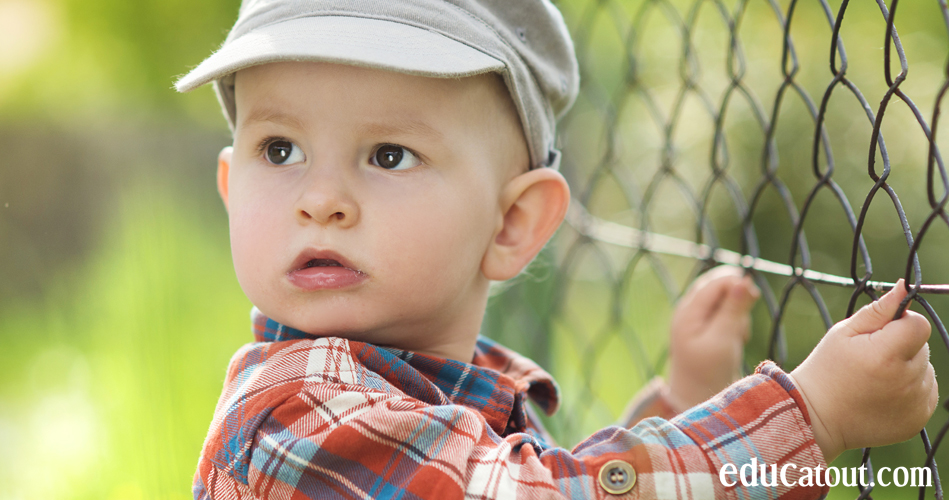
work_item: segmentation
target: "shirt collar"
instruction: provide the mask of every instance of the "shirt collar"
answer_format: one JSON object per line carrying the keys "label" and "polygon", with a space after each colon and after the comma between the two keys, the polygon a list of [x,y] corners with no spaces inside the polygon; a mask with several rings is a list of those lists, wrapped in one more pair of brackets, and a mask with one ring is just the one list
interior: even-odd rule
{"label": "shirt collar", "polygon": [[[406,351],[350,341],[352,352],[363,365],[382,376],[391,384],[411,396],[431,404],[459,404],[478,410],[499,435],[522,431],[527,426],[526,399],[531,399],[549,416],[559,408],[559,389],[551,376],[531,360],[485,337],[478,337],[472,362],[467,363]],[[251,314],[253,332],[257,342],[274,342],[313,339],[317,336],[281,324],[267,317],[254,307]],[[419,375],[425,378],[425,384],[419,379]]]}

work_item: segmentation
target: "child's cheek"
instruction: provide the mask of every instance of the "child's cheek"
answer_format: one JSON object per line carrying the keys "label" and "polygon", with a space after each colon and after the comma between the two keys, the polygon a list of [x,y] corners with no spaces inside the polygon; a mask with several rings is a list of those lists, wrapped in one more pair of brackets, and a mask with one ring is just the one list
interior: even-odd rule
{"label": "child's cheek", "polygon": [[269,202],[260,191],[249,191],[240,186],[232,194],[229,210],[229,226],[232,256],[238,280],[244,290],[252,299],[255,291],[265,287],[268,276],[272,278],[281,276],[280,262],[281,252],[277,249],[283,249],[285,245],[275,245],[274,242],[288,241],[287,235],[280,233],[285,231],[287,224],[280,224],[279,202]]}
{"label": "child's cheek", "polygon": [[394,286],[393,292],[401,294],[415,294],[443,290],[452,278],[457,264],[453,251],[457,246],[457,238],[450,229],[452,220],[451,211],[446,208],[443,198],[429,194],[409,199],[400,200],[398,213],[394,213],[384,207],[376,207],[380,216],[366,215],[365,222],[372,221],[362,234],[372,239],[374,249],[372,258],[391,281],[387,287]]}
{"label": "child's cheek", "polygon": [[[250,296],[259,277],[255,271],[254,263],[259,261],[259,249],[255,247],[257,243],[252,236],[254,225],[252,219],[245,217],[245,213],[233,210],[230,215],[230,236],[232,257],[236,274],[241,287]],[[261,238],[266,238],[266,235],[260,235]]]}

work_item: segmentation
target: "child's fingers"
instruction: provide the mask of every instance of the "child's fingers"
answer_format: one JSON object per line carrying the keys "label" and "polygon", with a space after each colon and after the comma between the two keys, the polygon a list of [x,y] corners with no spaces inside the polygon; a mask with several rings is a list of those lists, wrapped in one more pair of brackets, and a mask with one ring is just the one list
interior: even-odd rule
{"label": "child's fingers", "polygon": [[927,342],[931,333],[931,325],[925,317],[913,311],[907,311],[902,318],[891,322],[873,334],[872,341],[875,343],[880,342],[890,351],[898,355],[905,360],[910,360],[917,356],[923,348],[927,347],[926,362],[928,362],[928,351]]}
{"label": "child's fingers", "polygon": [[929,388],[930,392],[930,396],[928,404],[928,412],[931,417],[939,403],[939,397],[938,384],[932,364],[927,362],[927,372],[926,376],[929,384],[931,384]]}
{"label": "child's fingers", "polygon": [[912,368],[912,375],[910,387],[916,387],[914,401],[908,403],[907,418],[912,418],[916,427],[923,427],[934,412],[939,402],[938,386],[933,367],[929,360],[929,345],[925,344],[909,362]]}
{"label": "child's fingers", "polygon": [[924,426],[935,411],[939,403],[938,383],[937,382],[934,369],[932,365],[928,360],[928,351],[927,349],[926,358],[924,365],[924,372],[922,376],[923,396],[921,403],[925,405],[926,410],[922,424]]}
{"label": "child's fingers", "polygon": [[741,280],[742,269],[732,266],[719,266],[705,273],[696,280],[681,302],[681,306],[703,317],[708,317],[719,307],[727,297],[729,290]]}
{"label": "child's fingers", "polygon": [[740,267],[724,264],[715,267],[704,273],[694,282],[698,285],[703,284],[725,276],[732,276],[739,277],[743,276],[743,271]]}
{"label": "child's fingers", "polygon": [[907,293],[903,284],[904,280],[900,279],[892,290],[876,301],[863,307],[849,318],[840,323],[853,335],[869,333],[879,330],[892,321],[903,299]]}
{"label": "child's fingers", "polygon": [[[732,289],[723,307],[722,313],[719,317],[727,319],[729,321],[735,321],[741,318],[750,318],[749,314],[752,308],[761,295],[759,288],[755,285],[751,276],[745,276],[738,285]],[[747,343],[750,339],[751,335],[751,328],[748,327],[740,329],[742,333],[742,340]]]}
{"label": "child's fingers", "polygon": [[745,276],[732,286],[727,296],[722,305],[722,311],[735,316],[747,314],[760,296],[760,291],[754,283],[750,276]]}
{"label": "child's fingers", "polygon": [[[747,342],[750,338],[751,330],[748,326],[747,320],[751,309],[760,296],[760,291],[754,284],[750,276],[740,278],[734,277],[722,292],[723,297],[713,308],[705,313],[705,317],[710,319],[709,327],[705,331],[721,338],[733,338],[737,333],[741,335],[742,341]],[[739,327],[740,323],[746,326]]]}

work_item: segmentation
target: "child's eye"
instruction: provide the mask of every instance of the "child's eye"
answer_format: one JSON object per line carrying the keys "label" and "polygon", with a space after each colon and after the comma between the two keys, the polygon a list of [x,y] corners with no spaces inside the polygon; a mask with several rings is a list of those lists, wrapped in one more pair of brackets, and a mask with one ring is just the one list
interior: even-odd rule
{"label": "child's eye", "polygon": [[266,145],[266,154],[268,161],[276,165],[288,165],[298,163],[306,160],[301,149],[291,142],[286,140],[275,140]]}
{"label": "child's eye", "polygon": [[401,146],[390,144],[386,144],[379,147],[370,159],[371,164],[387,169],[394,170],[403,170],[415,167],[421,163],[419,159],[409,150]]}

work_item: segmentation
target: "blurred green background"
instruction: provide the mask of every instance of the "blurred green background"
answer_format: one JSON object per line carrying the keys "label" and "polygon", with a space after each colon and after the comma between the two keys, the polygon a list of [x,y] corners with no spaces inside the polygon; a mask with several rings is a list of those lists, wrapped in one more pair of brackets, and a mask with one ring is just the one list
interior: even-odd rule
{"label": "blurred green background", "polygon": [[[230,261],[225,213],[214,188],[216,154],[229,143],[229,132],[210,87],[179,96],[171,83],[218,47],[237,15],[237,1],[0,0],[0,499],[85,499],[190,498],[190,482],[231,354],[249,339],[248,303],[235,280]],[[747,200],[760,176],[764,136],[754,116],[755,103],[769,115],[782,77],[780,26],[771,5],[786,13],[789,2],[615,1],[557,1],[576,37],[585,90],[563,126],[564,172],[591,212],[604,219],[694,240],[697,218],[684,191],[698,197],[709,180],[714,113],[723,110],[728,171]],[[568,447],[616,417],[632,394],[663,368],[671,303],[698,269],[694,260],[650,255],[585,240],[566,224],[527,274],[492,300],[483,332],[537,359],[562,383],[564,409],[547,424]],[[902,88],[930,118],[949,50],[943,16],[935,0],[901,3],[897,24],[912,70]],[[836,162],[835,178],[857,211],[872,183],[865,172],[871,127],[863,109],[840,88],[829,101],[827,126]],[[892,180],[915,231],[929,213],[925,201],[926,141],[905,105],[892,105],[882,126],[894,171]],[[842,32],[849,60],[848,74],[875,109],[886,90],[882,69],[884,23],[876,5],[863,1],[850,7]],[[790,95],[782,105],[776,135],[781,177],[799,209],[815,182],[810,164],[814,123],[801,99]],[[791,29],[801,66],[795,81],[818,103],[832,77],[828,65],[830,31],[820,1],[801,1]],[[805,223],[814,269],[849,276],[851,233],[838,202],[823,189]],[[901,276],[909,253],[888,198],[877,196],[865,232],[876,279],[894,281]],[[788,369],[801,362],[825,330],[813,301],[800,287],[792,293],[782,324],[788,339]],[[768,189],[753,216],[762,258],[788,263],[792,227],[778,197]],[[708,196],[707,214],[721,245],[738,251],[742,246],[735,207],[719,185]],[[926,283],[949,283],[949,231],[937,225],[927,236],[920,256]],[[729,87],[728,19],[738,19],[749,98],[735,97],[722,106]],[[764,304],[757,305],[747,359],[750,367],[766,356],[773,321]],[[875,451],[876,466],[921,465],[919,440]],[[683,81],[684,24],[699,68],[692,82],[699,88],[673,113]],[[818,287],[834,322],[844,318],[850,290]],[[670,158],[684,184],[660,181],[644,211],[643,192]],[[933,361],[940,376],[949,369],[947,349],[933,336]],[[915,490],[888,488],[881,497],[914,497]],[[939,408],[929,427],[934,433],[948,416]],[[767,277],[778,298],[787,279]],[[681,119],[671,134],[662,125],[676,112]],[[938,314],[949,312],[947,299],[931,299]],[[835,465],[856,465],[858,456],[846,454]],[[832,497],[856,497],[855,491],[839,487]]]}

